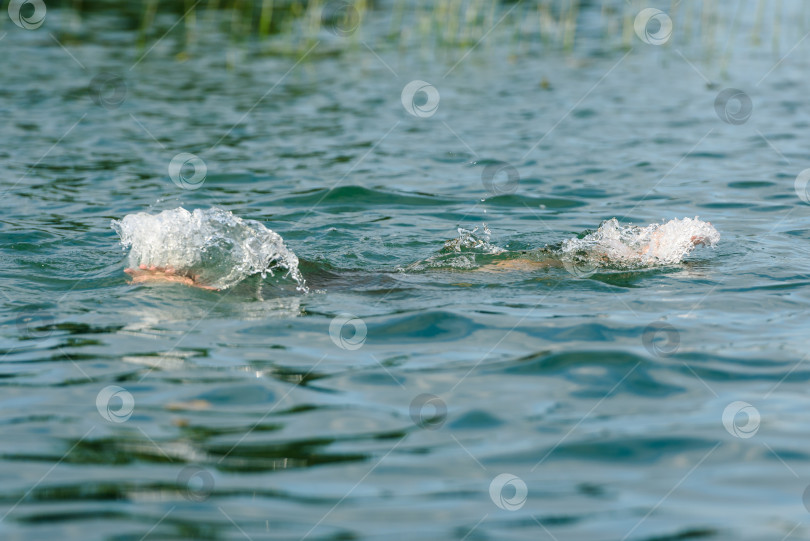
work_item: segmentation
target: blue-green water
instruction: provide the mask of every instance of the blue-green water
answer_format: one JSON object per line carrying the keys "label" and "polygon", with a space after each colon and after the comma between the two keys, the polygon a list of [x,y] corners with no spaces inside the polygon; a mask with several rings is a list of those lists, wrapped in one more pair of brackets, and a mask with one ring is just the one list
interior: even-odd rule
{"label": "blue-green water", "polygon": [[[810,480],[807,339],[809,208],[799,173],[809,167],[806,9],[787,1],[778,39],[754,43],[754,15],[718,8],[714,39],[684,36],[685,12],[674,18],[674,41],[658,47],[633,36],[629,50],[600,34],[598,7],[583,6],[575,52],[563,55],[505,29],[477,47],[400,48],[369,32],[338,48],[333,35],[289,55],[265,54],[260,46],[204,32],[186,55],[177,31],[149,50],[134,47],[135,33],[108,16],[73,21],[69,13],[51,10],[43,27],[24,31],[6,20],[0,29],[1,131],[0,310],[0,539],[273,539],[802,539],[810,533],[804,493]],[[219,207],[272,228],[299,258],[310,293],[299,293],[280,274],[214,293],[180,285],[129,285],[124,271],[128,258],[109,222],[136,213],[179,208]],[[723,237],[715,249],[699,248],[681,264],[641,269],[606,268],[579,276],[562,266],[484,273],[481,266],[568,239],[612,217],[636,225],[695,215],[712,222]],[[198,190],[182,190],[168,177],[169,162],[182,151],[201,157],[208,173]],[[443,251],[444,242],[485,223],[503,254]],[[421,117],[406,112],[400,94],[411,80],[429,81],[440,95],[438,108]],[[714,101],[725,88],[741,89],[754,105],[720,118]],[[512,165],[520,181],[486,185],[484,169],[501,161]],[[99,74],[113,74],[100,100],[91,81]],[[764,26],[774,28],[769,4]]]}

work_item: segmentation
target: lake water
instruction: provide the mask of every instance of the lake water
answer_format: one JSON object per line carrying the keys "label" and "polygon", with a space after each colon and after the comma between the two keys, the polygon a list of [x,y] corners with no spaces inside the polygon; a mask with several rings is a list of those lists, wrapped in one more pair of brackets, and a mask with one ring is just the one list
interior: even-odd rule
{"label": "lake water", "polygon": [[[582,5],[574,48],[568,54],[529,36],[533,19],[511,16],[477,46],[420,44],[416,33],[401,46],[386,37],[392,9],[384,5],[351,37],[325,34],[282,55],[214,31],[201,32],[187,49],[179,27],[158,41],[177,16],[162,16],[145,48],[135,47],[137,33],[109,14],[76,19],[68,11],[49,10],[43,26],[25,31],[6,18],[0,31],[2,81],[0,295],[0,538],[5,540],[284,539],[552,539],[556,540],[801,539],[810,535],[810,413],[807,306],[810,301],[810,231],[807,79],[810,15],[800,2],[766,4],[759,32],[753,2],[723,7],[701,22],[695,2],[684,1],[672,15],[672,39],[658,46],[665,18],[639,34],[604,36],[599,6]],[[129,262],[110,221],[177,208],[225,210],[275,230],[299,259],[308,294],[283,274],[250,277],[222,292],[175,284],[130,285],[123,271]],[[654,266],[565,266],[556,255],[560,242],[597,228],[606,219],[640,225],[699,215],[722,236],[714,248],[699,247],[680,263]],[[508,269],[491,265],[522,257],[552,261],[550,266]],[[631,18],[646,6],[617,3]]]}

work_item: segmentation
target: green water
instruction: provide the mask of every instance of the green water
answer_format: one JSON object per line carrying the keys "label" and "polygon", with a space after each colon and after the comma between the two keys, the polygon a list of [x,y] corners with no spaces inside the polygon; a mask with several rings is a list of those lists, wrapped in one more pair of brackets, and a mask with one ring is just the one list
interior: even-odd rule
{"label": "green water", "polygon": [[[583,4],[574,52],[558,52],[531,38],[532,20],[495,32],[477,47],[401,47],[386,38],[392,10],[382,5],[351,38],[330,35],[282,56],[248,39],[202,30],[189,49],[179,28],[157,42],[176,17],[158,18],[154,41],[138,50],[136,31],[107,13],[74,20],[68,11],[49,10],[43,27],[24,31],[6,19],[0,31],[1,203],[0,235],[0,538],[13,540],[276,539],[550,539],[560,540],[801,539],[810,533],[804,494],[810,480],[807,343],[809,209],[797,175],[808,167],[807,9],[786,1],[778,38],[753,42],[754,6],[718,8],[714,41],[683,29],[693,2],[684,2],[667,46],[604,37],[599,6]],[[276,230],[299,259],[310,293],[302,294],[279,273],[219,292],[169,284],[129,285],[124,271],[128,258],[109,222],[133,213],[180,208],[218,207]],[[609,217],[640,225],[694,215],[711,222],[723,236],[715,249],[699,248],[681,264],[641,269],[606,268],[580,277],[559,264],[527,270],[481,272],[482,264],[508,260],[596,228]],[[167,172],[172,158],[185,151],[203,159],[207,175],[197,190],[180,189]],[[500,255],[474,248],[448,252],[443,243],[486,223]],[[413,80],[427,81],[439,95],[420,117],[403,107],[402,90]],[[714,102],[724,88],[742,89],[754,107],[720,118]],[[488,182],[484,171],[503,162],[514,167]],[[766,2],[766,28],[773,29],[773,6]],[[424,91],[413,103],[424,109],[431,96]]]}

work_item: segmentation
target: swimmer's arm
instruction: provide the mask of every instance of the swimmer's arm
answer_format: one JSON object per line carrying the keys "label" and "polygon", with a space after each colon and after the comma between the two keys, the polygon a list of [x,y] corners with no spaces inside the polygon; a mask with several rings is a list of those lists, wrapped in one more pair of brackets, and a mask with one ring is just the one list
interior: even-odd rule
{"label": "swimmer's arm", "polygon": [[140,265],[138,269],[130,268],[125,269],[124,272],[132,277],[131,284],[136,284],[153,282],[164,283],[178,283],[189,286],[209,290],[217,290],[217,289],[200,283],[192,277],[179,274],[171,267],[161,267]]}
{"label": "swimmer's arm", "polygon": [[[482,272],[532,271],[554,267],[562,267],[562,262],[552,259],[540,260],[520,258],[506,260],[497,261],[478,268],[477,271]],[[652,236],[649,244],[642,247],[637,251],[642,255],[647,253],[652,249],[657,251],[661,238],[661,232],[655,232]],[[708,238],[699,236],[693,236],[690,240],[694,246],[705,245],[709,244]],[[606,256],[604,256],[606,264],[608,261]]]}
{"label": "swimmer's arm", "polygon": [[553,260],[543,260],[545,261],[521,258],[515,259],[497,261],[480,267],[476,270],[480,272],[497,272],[520,271],[526,272],[543,269],[555,266],[561,266],[560,263]]}
{"label": "swimmer's arm", "polygon": [[[651,237],[649,244],[641,248],[638,252],[642,255],[647,254],[651,249],[658,250],[662,235],[662,231],[655,231]],[[706,246],[709,245],[709,241],[706,237],[695,235],[690,238],[690,241],[694,247],[702,245]],[[711,225],[710,221],[708,225]]]}

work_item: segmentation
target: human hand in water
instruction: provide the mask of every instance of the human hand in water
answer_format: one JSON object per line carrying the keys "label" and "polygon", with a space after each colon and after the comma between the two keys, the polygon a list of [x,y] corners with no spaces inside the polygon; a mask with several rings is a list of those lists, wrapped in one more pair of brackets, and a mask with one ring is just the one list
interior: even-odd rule
{"label": "human hand in water", "polygon": [[177,274],[173,267],[159,267],[152,265],[141,264],[138,269],[130,268],[125,269],[124,272],[132,277],[131,284],[135,284],[152,282],[175,283],[180,283],[188,286],[197,287],[203,289],[216,291],[216,288],[199,283],[195,277],[182,274]]}
{"label": "human hand in water", "polygon": [[708,245],[709,241],[706,237],[702,236],[692,236],[690,240],[694,246],[703,245]]}
{"label": "human hand in water", "polygon": [[[649,244],[643,247],[639,251],[640,254],[646,254],[651,250],[658,250],[663,234],[660,230],[652,234]],[[708,246],[710,242],[707,237],[700,235],[693,235],[690,239],[691,244],[696,247],[700,245]],[[712,223],[707,222],[709,226]]]}

